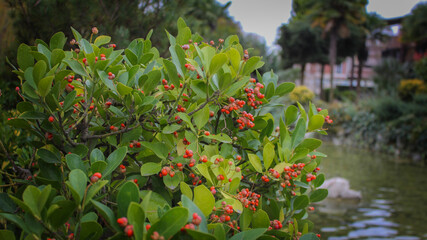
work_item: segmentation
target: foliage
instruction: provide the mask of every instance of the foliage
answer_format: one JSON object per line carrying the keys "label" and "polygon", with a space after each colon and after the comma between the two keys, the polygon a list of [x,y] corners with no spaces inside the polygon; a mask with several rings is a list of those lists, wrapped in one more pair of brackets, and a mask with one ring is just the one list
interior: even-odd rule
{"label": "foliage", "polygon": [[417,77],[425,81],[427,81],[427,57],[425,57],[421,59],[414,64],[414,70]]}
{"label": "foliage", "polygon": [[[128,46],[131,40],[141,36],[147,36],[150,29],[154,29],[151,39],[153,46],[162,50],[158,53],[162,56],[169,56],[169,41],[164,37],[164,29],[168,29],[169,33],[176,34],[178,29],[175,23],[180,16],[184,16],[192,29],[208,41],[226,37],[234,34],[238,35],[247,48],[254,48],[251,54],[258,55],[265,55],[265,44],[254,36],[246,37],[241,28],[228,14],[227,9],[230,4],[223,5],[214,0],[199,1],[195,0],[178,1],[164,0],[141,0],[135,1],[127,0],[123,1],[109,0],[92,1],[74,0],[41,1],[31,0],[17,1],[13,0],[0,0],[0,23],[1,35],[0,39],[2,46],[0,50],[0,88],[5,92],[12,92],[16,86],[12,84],[15,78],[5,66],[3,61],[6,55],[13,61],[17,61],[12,56],[18,47],[18,42],[29,44],[38,44],[40,39],[47,42],[56,31],[64,31],[66,37],[72,37],[72,31],[68,29],[70,25],[84,36],[88,37],[92,31],[87,26],[97,26],[99,31],[111,33],[114,44],[121,48]],[[14,108],[18,99],[11,97],[17,95],[4,95],[0,100],[0,104],[4,104],[8,108]],[[65,49],[72,46],[67,43]]]}
{"label": "foliage", "polygon": [[329,106],[330,114],[334,116],[334,129],[336,132],[334,135],[347,140],[351,145],[355,145],[375,150],[397,155],[411,157],[418,160],[422,159],[427,160],[427,156],[424,151],[427,146],[427,126],[426,122],[427,118],[427,112],[425,105],[427,102],[427,95],[420,94],[415,96],[413,101],[409,102],[405,102],[396,97],[382,97],[361,101],[357,105],[351,102],[342,103]]}
{"label": "foliage", "polygon": [[427,3],[418,3],[412,10],[411,14],[405,18],[402,24],[402,40],[406,42],[416,42],[421,45],[422,50],[425,50],[427,46],[427,21],[425,17],[427,13]]}
{"label": "foliage", "polygon": [[398,89],[398,93],[400,98],[405,101],[409,101],[413,99],[414,95],[419,94],[426,94],[427,92],[427,88],[423,80],[417,79],[405,79],[401,81]]}
{"label": "foliage", "polygon": [[395,94],[401,80],[405,78],[410,77],[410,67],[408,63],[400,63],[397,59],[391,58],[387,58],[382,60],[381,64],[374,67],[375,74],[374,79],[374,83],[375,81],[377,87],[377,91],[388,95],[391,94]]}
{"label": "foliage", "polygon": [[315,95],[308,87],[304,86],[298,86],[294,88],[294,89],[290,94],[290,99],[294,102],[300,102],[306,104],[313,100],[315,96]]}
{"label": "foliage", "polygon": [[[111,45],[109,36],[92,34],[85,40],[77,30],[72,29],[76,44],[68,51],[63,50],[66,39],[63,33],[56,33],[48,43],[39,40],[35,46],[19,45],[17,57],[18,69],[14,71],[20,80],[20,95],[23,99],[17,106],[18,115],[6,123],[32,140],[21,143],[13,143],[15,149],[6,149],[7,160],[2,162],[3,180],[0,209],[0,217],[7,222],[7,229],[1,232],[13,239],[71,239],[242,239],[272,238],[289,239],[319,239],[311,232],[312,224],[307,218],[307,209],[310,203],[326,198],[327,191],[319,188],[325,177],[318,173],[318,165],[325,155],[315,150],[322,144],[319,139],[305,137],[307,132],[325,134],[324,125],[327,110],[319,111],[312,103],[307,110],[301,105],[288,107],[279,120],[259,112],[274,99],[282,97],[294,89],[294,83],[279,83],[276,75],[271,72],[251,78],[251,74],[263,65],[260,57],[248,55],[235,35],[215,44],[201,43],[202,39],[198,34],[193,34],[184,21],[179,18],[177,36],[168,34],[170,58],[162,58],[150,39],[151,33],[144,39],[140,38],[133,40],[126,49],[116,49]],[[7,140],[1,135],[1,143]],[[280,126],[275,132],[275,123]]]}

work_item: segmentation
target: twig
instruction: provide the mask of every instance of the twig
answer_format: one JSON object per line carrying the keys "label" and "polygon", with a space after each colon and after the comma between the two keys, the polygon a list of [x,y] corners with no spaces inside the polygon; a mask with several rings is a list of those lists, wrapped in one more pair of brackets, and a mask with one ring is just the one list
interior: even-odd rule
{"label": "twig", "polygon": [[127,128],[117,131],[104,134],[100,135],[93,135],[85,137],[86,138],[82,140],[86,140],[93,139],[98,139],[103,138],[114,135],[128,132],[136,128],[141,125],[137,125],[132,127]]}

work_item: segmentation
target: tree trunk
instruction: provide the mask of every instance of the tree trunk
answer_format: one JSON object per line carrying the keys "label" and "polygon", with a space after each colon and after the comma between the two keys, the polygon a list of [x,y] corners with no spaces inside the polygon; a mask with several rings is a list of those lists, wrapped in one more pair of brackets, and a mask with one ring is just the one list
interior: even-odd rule
{"label": "tree trunk", "polygon": [[352,56],[351,72],[350,81],[350,90],[353,90],[354,86],[353,85],[354,76],[355,60],[355,56]]}
{"label": "tree trunk", "polygon": [[362,75],[363,66],[364,62],[360,59],[359,60],[358,69],[357,84],[356,93],[357,91],[357,96],[360,97],[361,85],[360,87],[361,83]]}
{"label": "tree trunk", "polygon": [[321,68],[320,84],[320,96],[322,100],[325,100],[324,91],[323,84],[324,76],[324,72],[325,64],[322,63]]}
{"label": "tree trunk", "polygon": [[334,79],[334,66],[336,62],[337,52],[337,32],[332,30],[330,36],[329,54],[329,58],[330,72],[331,70],[330,77],[330,82],[329,101],[331,102],[333,101],[334,87],[333,83]]}
{"label": "tree trunk", "polygon": [[301,68],[301,83],[300,81],[301,85],[304,85],[305,71],[306,63],[302,63]]}

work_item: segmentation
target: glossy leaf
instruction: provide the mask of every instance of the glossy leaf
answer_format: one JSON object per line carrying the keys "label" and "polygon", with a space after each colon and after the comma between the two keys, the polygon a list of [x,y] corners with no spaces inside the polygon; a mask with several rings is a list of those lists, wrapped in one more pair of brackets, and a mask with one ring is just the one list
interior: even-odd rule
{"label": "glossy leaf", "polygon": [[252,223],[252,227],[255,228],[268,228],[270,225],[270,220],[267,213],[264,210],[260,209],[253,214]]}
{"label": "glossy leaf", "polygon": [[141,176],[149,176],[154,175],[159,173],[162,168],[162,167],[160,163],[149,162],[142,165],[141,168],[140,173],[141,171]]}
{"label": "glossy leaf", "polygon": [[127,147],[124,146],[117,149],[112,153],[110,154],[106,160],[107,164],[107,165],[106,169],[102,172],[102,177],[104,178],[111,174],[122,162],[127,152]]}
{"label": "glossy leaf", "polygon": [[274,159],[275,154],[275,150],[274,145],[270,142],[269,142],[264,146],[263,153],[263,157],[264,165],[265,169],[269,169],[270,166]]}
{"label": "glossy leaf", "polygon": [[318,115],[314,115],[309,119],[308,130],[311,131],[318,129],[322,127],[325,121],[323,115],[317,114]]}
{"label": "glossy leaf", "polygon": [[205,216],[209,216],[209,215],[212,211],[212,210],[215,205],[215,198],[207,187],[203,185],[201,185],[194,188],[194,202],[199,208],[203,213]]}
{"label": "glossy leaf", "polygon": [[99,36],[95,39],[94,44],[95,45],[98,47],[99,47],[110,42],[111,41],[111,37],[109,36],[102,35],[100,36]]}
{"label": "glossy leaf", "polygon": [[328,193],[328,190],[326,189],[317,189],[310,193],[310,201],[313,202],[318,202],[323,200],[327,197]]}
{"label": "glossy leaf", "polygon": [[257,155],[253,154],[248,154],[249,160],[251,164],[257,172],[261,173],[263,172],[262,167],[261,161],[259,157]]}
{"label": "glossy leaf", "polygon": [[266,232],[267,228],[255,228],[257,229],[252,229],[247,231],[243,231],[233,236],[230,240],[255,240]]}
{"label": "glossy leaf", "polygon": [[123,217],[127,215],[129,204],[132,202],[139,202],[139,190],[137,186],[134,182],[125,182],[121,187],[117,195],[118,213],[118,217]]}
{"label": "glossy leaf", "polygon": [[180,207],[176,207],[171,209],[167,212],[165,214],[159,221],[152,225],[147,234],[149,236],[151,236],[155,231],[157,232],[166,239],[168,239],[178,232],[187,222],[189,214],[189,212],[186,208]]}
{"label": "glossy leaf", "polygon": [[220,54],[216,54],[212,59],[209,68],[209,72],[211,75],[215,74],[218,70],[222,68],[222,67],[228,60],[228,59],[227,55],[223,53],[218,53]]}
{"label": "glossy leaf", "polygon": [[194,120],[195,124],[198,129],[202,129],[205,126],[209,119],[209,111],[210,113],[209,106],[207,105],[200,110],[194,114]]}
{"label": "glossy leaf", "polygon": [[145,214],[141,205],[140,205],[135,202],[131,202],[129,205],[127,212],[127,217],[130,225],[133,225],[134,229],[134,233],[135,239],[143,239],[143,233],[145,232],[145,228],[143,224],[141,224],[145,222]]}

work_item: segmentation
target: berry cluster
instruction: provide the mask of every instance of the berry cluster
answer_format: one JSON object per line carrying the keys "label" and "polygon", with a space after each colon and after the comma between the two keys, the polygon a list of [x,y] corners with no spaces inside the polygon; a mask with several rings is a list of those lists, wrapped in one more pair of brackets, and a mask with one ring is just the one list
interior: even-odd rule
{"label": "berry cluster", "polygon": [[248,113],[245,111],[244,110],[241,114],[243,115],[239,117],[240,118],[235,121],[238,123],[239,123],[239,129],[241,130],[246,126],[250,127],[248,128],[252,128],[256,125],[253,123],[254,119],[254,118],[252,114]]}
{"label": "berry cluster", "polygon": [[185,154],[182,156],[185,158],[192,158],[193,156],[193,151],[191,150],[186,149]]}
{"label": "berry cluster", "polygon": [[270,173],[273,177],[278,179],[280,177],[280,173],[277,171],[271,168],[269,170]]}
{"label": "berry cluster", "polygon": [[166,166],[164,167],[163,167],[159,174],[159,177],[163,177],[169,174],[170,177],[174,177],[175,173],[170,167]]}
{"label": "berry cluster", "polygon": [[282,224],[279,220],[272,220],[274,221],[270,221],[270,225],[269,230],[276,229],[276,230],[281,229],[282,229],[283,225]]}
{"label": "berry cluster", "polygon": [[122,164],[119,166],[120,168],[121,173],[124,173],[122,174],[126,173],[126,167]]}
{"label": "berry cluster", "polygon": [[115,74],[111,73],[113,72],[108,72],[108,79],[112,80],[113,79],[115,78]]}
{"label": "berry cluster", "polygon": [[221,109],[221,112],[228,114],[230,114],[233,110],[237,110],[241,108],[245,105],[245,101],[237,99],[237,100],[232,97],[230,97],[229,100],[230,104],[225,106]]}
{"label": "berry cluster", "polygon": [[222,201],[221,203],[221,207],[212,209],[220,214],[219,216],[216,214],[215,213],[211,214],[210,218],[212,222],[218,222],[223,223],[228,222],[231,220],[231,216],[234,212],[234,210],[232,206],[227,204],[225,201]]}
{"label": "berry cluster", "polygon": [[135,140],[133,140],[129,145],[130,148],[135,148],[133,147],[140,148],[141,147],[141,143]]}
{"label": "berry cluster", "polygon": [[316,176],[310,173],[309,172],[306,176],[306,181],[309,182],[316,179]]}
{"label": "berry cluster", "polygon": [[328,114],[325,118],[325,122],[329,124],[332,124],[333,122],[332,118],[331,120],[329,115]]}
{"label": "berry cluster", "polygon": [[200,157],[199,160],[200,161],[204,163],[208,162],[208,159],[206,155],[204,155]]}
{"label": "berry cluster", "polygon": [[255,193],[256,192],[249,191],[248,187],[247,189],[243,189],[237,194],[236,198],[242,203],[245,208],[249,208],[251,210],[256,211],[256,207],[258,206],[259,202],[260,195]]}
{"label": "berry cluster", "polygon": [[192,182],[194,186],[198,184],[201,184],[202,182],[199,177],[194,174],[195,173],[191,173],[190,172],[189,177],[193,179]]}
{"label": "berry cluster", "polygon": [[191,71],[195,71],[195,67],[192,65],[188,63],[187,63],[183,66],[186,66],[184,67],[188,69],[187,70]]}
{"label": "berry cluster", "polygon": [[178,104],[177,109],[178,112],[185,112],[186,110],[187,109]]}
{"label": "berry cluster", "polygon": [[163,85],[165,90],[167,91],[169,90],[173,90],[175,88],[174,84],[168,85],[168,81],[165,79],[163,79],[162,82]]}
{"label": "berry cluster", "polygon": [[157,240],[164,240],[166,239],[162,236],[156,231],[154,232],[153,233],[150,237],[152,238],[150,239]]}
{"label": "berry cluster", "polygon": [[[258,99],[262,99],[265,97],[264,94],[260,93],[260,89],[264,88],[264,85],[260,83],[256,83],[256,84],[255,88],[245,88],[245,91],[248,98],[248,100],[247,104],[255,109],[259,108],[257,106],[262,104],[262,101],[257,101],[255,97],[255,95]],[[256,82],[256,80],[252,78],[252,82]]]}

